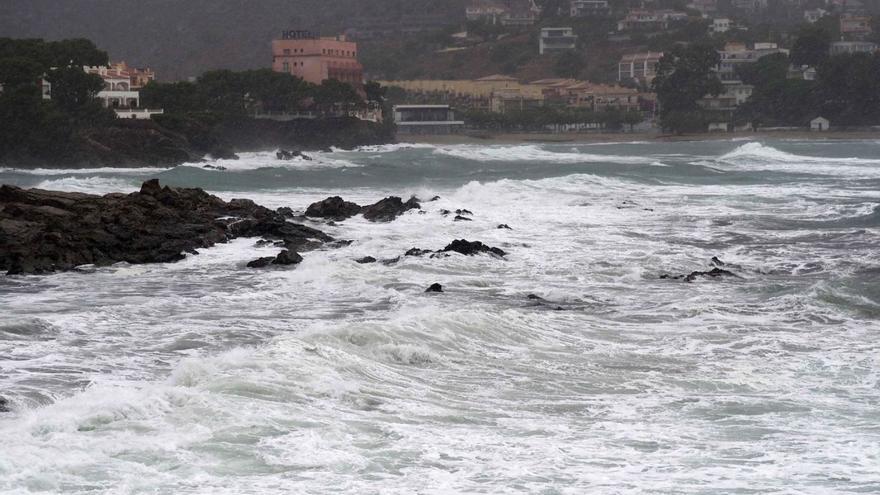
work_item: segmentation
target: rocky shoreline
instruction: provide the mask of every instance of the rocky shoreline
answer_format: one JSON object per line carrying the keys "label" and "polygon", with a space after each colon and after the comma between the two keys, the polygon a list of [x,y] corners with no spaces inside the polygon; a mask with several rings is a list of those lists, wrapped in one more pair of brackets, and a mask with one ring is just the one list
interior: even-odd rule
{"label": "rocky shoreline", "polygon": [[282,148],[310,151],[330,148],[351,149],[361,146],[394,143],[394,128],[388,125],[351,118],[336,118],[284,121],[264,120],[245,117],[225,118],[209,115],[184,116],[176,115],[160,115],[151,120],[133,120],[117,119],[112,126],[76,129],[63,152],[20,150],[0,156],[0,166],[15,168],[86,168],[107,166],[121,168],[150,167],[171,167],[185,163],[198,162],[207,156],[214,158],[235,158],[238,152],[261,151]]}
{"label": "rocky shoreline", "polygon": [[236,199],[226,202],[199,189],[163,187],[154,179],[144,183],[138,192],[127,194],[115,193],[102,196],[78,193],[25,189],[7,185],[0,186],[0,269],[8,274],[40,274],[69,270],[85,266],[105,266],[120,262],[137,263],[173,262],[184,258],[186,253],[197,254],[197,250],[240,237],[258,237],[272,241],[286,250],[285,261],[299,258],[297,252],[313,249],[334,239],[319,230],[289,221],[290,213],[287,209],[271,210],[246,199]]}

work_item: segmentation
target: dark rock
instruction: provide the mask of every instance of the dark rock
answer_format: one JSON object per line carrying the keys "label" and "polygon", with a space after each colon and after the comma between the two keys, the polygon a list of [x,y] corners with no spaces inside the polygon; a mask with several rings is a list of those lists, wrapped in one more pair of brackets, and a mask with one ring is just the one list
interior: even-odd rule
{"label": "dark rock", "polygon": [[430,202],[436,201],[442,199],[440,198],[442,197],[434,195],[429,201]]}
{"label": "dark rock", "polygon": [[10,407],[9,402],[5,397],[0,396],[0,413],[10,412],[11,411]]}
{"label": "dark rock", "polygon": [[722,269],[716,267],[709,271],[695,271],[686,276],[684,279],[687,282],[692,282],[699,277],[706,277],[713,278],[726,277],[724,276],[739,278],[738,276],[728,270]]}
{"label": "dark rock", "polygon": [[262,268],[266,267],[270,265],[275,261],[275,257],[262,257],[255,260],[248,262],[246,266],[249,268]]}
{"label": "dark rock", "polygon": [[441,209],[440,212],[441,215],[446,216],[450,214],[451,214],[451,210]]}
{"label": "dark rock", "polygon": [[279,160],[290,160],[296,157],[301,156],[301,152],[297,150],[291,150],[293,151],[283,149],[279,149],[276,153],[276,158]]}
{"label": "dark rock", "polygon": [[713,256],[710,261],[712,265],[718,267],[725,266],[725,263],[718,258],[717,256]]}
{"label": "dark rock", "polygon": [[289,249],[314,247],[333,239],[321,231],[286,221],[282,215],[247,200],[233,200],[226,202],[199,189],[162,187],[156,179],[143,182],[140,192],[129,194],[110,194],[103,196],[32,189],[26,190],[11,186],[0,186],[0,268],[9,274],[42,273],[72,269],[82,265],[107,266],[118,262],[137,263],[171,262],[183,259],[185,251],[191,253],[237,237],[260,237],[282,243]]}
{"label": "dark rock", "polygon": [[365,219],[374,222],[388,222],[392,221],[405,212],[411,209],[420,209],[420,205],[414,198],[410,198],[407,202],[403,202],[401,198],[397,197],[388,197],[372,205],[363,207],[362,212]]}
{"label": "dark rock", "polygon": [[391,265],[395,264],[400,261],[400,257],[394,257],[396,258],[381,260],[381,263],[385,265]]}
{"label": "dark rock", "polygon": [[467,215],[472,216],[473,214],[472,212],[466,209],[458,209],[454,212],[458,215]]}
{"label": "dark rock", "polygon": [[338,240],[332,242],[328,244],[328,247],[337,248],[346,247],[350,245],[355,241],[352,240]]}
{"label": "dark rock", "polygon": [[361,264],[374,263],[377,261],[376,258],[369,256],[368,256],[354,260],[358,263]]}
{"label": "dark rock", "polygon": [[497,229],[503,229],[512,230],[512,229],[509,225],[505,224],[499,224],[497,227]]}
{"label": "dark rock", "polygon": [[464,255],[473,255],[481,253],[488,253],[502,257],[507,254],[499,248],[488,246],[479,241],[475,241],[471,242],[464,239],[454,240],[454,241],[441,250],[443,252],[457,252]]}
{"label": "dark rock", "polygon": [[272,264],[277,265],[292,265],[300,263],[303,259],[298,253],[287,250],[283,250],[278,254],[272,262]]}
{"label": "dark rock", "polygon": [[433,251],[427,250],[425,250],[413,247],[414,248],[409,249],[405,254],[405,256],[422,256],[422,255],[431,253]]}
{"label": "dark rock", "polygon": [[456,215],[454,218],[454,221],[472,221],[472,219],[460,215]]}
{"label": "dark rock", "polygon": [[280,207],[275,211],[280,215],[281,215],[286,218],[292,218],[294,217],[294,213],[292,209],[288,207]]}
{"label": "dark rock", "polygon": [[300,154],[300,158],[301,158],[306,161],[313,161],[313,159],[311,156],[304,154]]}
{"label": "dark rock", "polygon": [[529,294],[527,297],[527,299],[532,300],[544,301],[545,300],[541,297],[534,294]]}
{"label": "dark rock", "polygon": [[345,201],[338,195],[333,197],[329,197],[324,200],[309,205],[305,213],[306,217],[325,218],[340,221],[354,216],[362,211],[362,207],[354,203]]}
{"label": "dark rock", "polygon": [[443,292],[442,287],[442,285],[438,283],[433,283],[432,285],[428,287],[425,291],[427,293],[435,292],[439,293]]}
{"label": "dark rock", "polygon": [[226,167],[221,166],[217,166],[206,164],[208,165],[203,165],[203,167],[201,168],[213,170],[223,171],[227,170]]}

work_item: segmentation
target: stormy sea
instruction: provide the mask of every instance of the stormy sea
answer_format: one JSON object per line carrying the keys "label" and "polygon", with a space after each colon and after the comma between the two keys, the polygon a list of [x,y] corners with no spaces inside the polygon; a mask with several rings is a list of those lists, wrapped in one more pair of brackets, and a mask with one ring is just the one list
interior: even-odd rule
{"label": "stormy sea", "polygon": [[[340,222],[306,222],[351,244],[301,253],[305,261],[293,268],[248,269],[246,262],[279,250],[240,238],[170,264],[116,265],[82,272],[0,277],[0,395],[9,402],[0,417],[0,493],[381,493],[385,494],[540,493],[822,494],[880,493],[880,141],[804,140],[720,141],[577,144],[393,145],[312,154],[313,159],[278,160],[274,152],[244,153],[239,159],[190,164],[171,169],[0,170],[0,183],[86,193],[134,192],[145,179],[206,190],[224,199],[247,198],[271,208],[286,206],[301,213],[310,203],[335,195],[365,205],[390,195],[421,198],[421,206],[388,223],[371,223],[359,216]],[[479,240],[507,255],[404,256],[412,248],[439,250],[455,239]],[[443,293],[424,292],[433,282],[443,285]]]}

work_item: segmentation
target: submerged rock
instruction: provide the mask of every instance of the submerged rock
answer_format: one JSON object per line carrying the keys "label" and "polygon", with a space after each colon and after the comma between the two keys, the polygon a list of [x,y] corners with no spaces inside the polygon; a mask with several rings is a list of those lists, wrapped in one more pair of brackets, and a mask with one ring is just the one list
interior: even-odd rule
{"label": "submerged rock", "polygon": [[442,287],[442,285],[438,283],[433,283],[432,285],[428,287],[425,291],[427,293],[435,292],[439,293],[443,292]]}
{"label": "submerged rock", "polygon": [[406,250],[405,256],[421,256],[427,254],[432,253],[432,251],[413,247],[407,251]]}
{"label": "submerged rock", "polygon": [[512,230],[512,229],[509,225],[505,224],[499,224],[497,227],[497,229],[503,229]]}
{"label": "submerged rock", "polygon": [[283,250],[277,255],[272,263],[276,265],[291,265],[300,263],[303,259],[298,253],[291,251],[287,250]]}
{"label": "submerged rock", "polygon": [[271,265],[275,258],[276,257],[262,257],[252,261],[248,262],[246,266],[249,268],[263,268]]}
{"label": "submerged rock", "polygon": [[357,263],[362,264],[374,263],[378,260],[376,258],[369,256],[365,256],[367,257],[360,258],[355,260]]}
{"label": "submerged rock", "polygon": [[461,215],[456,215],[453,220],[456,221],[472,221],[472,219],[466,217]]}
{"label": "submerged rock", "polygon": [[5,185],[0,187],[0,269],[10,274],[39,274],[73,269],[82,265],[107,266],[121,261],[133,264],[179,261],[185,254],[239,237],[257,237],[280,242],[289,249],[313,247],[333,239],[321,231],[287,221],[283,215],[247,200],[237,199],[226,202],[199,189],[162,187],[157,179],[144,182],[139,192],[128,194],[115,193],[102,196],[21,188]]}
{"label": "submerged rock", "polygon": [[305,213],[306,217],[326,218],[338,221],[344,220],[354,216],[361,212],[362,207],[354,203],[345,201],[338,195],[333,197],[329,197],[324,200],[310,204]]}
{"label": "submerged rock", "polygon": [[11,410],[9,406],[9,401],[5,398],[1,396],[0,397],[0,413],[10,412]]}
{"label": "submerged rock", "polygon": [[272,265],[280,265],[284,266],[297,264],[302,262],[303,258],[298,253],[287,250],[283,250],[276,257],[262,257],[252,261],[247,264],[247,267],[252,268],[263,268]]}
{"label": "submerged rock", "polygon": [[708,271],[694,271],[687,275],[677,275],[673,276],[666,274],[661,275],[660,279],[684,280],[686,282],[692,282],[701,277],[712,278],[730,277],[737,278],[742,278],[728,270],[716,267]]}
{"label": "submerged rock", "polygon": [[730,271],[725,269],[718,268],[716,267],[709,271],[695,271],[686,276],[684,279],[687,282],[692,282],[699,277],[717,278],[722,277],[729,277],[740,278]]}
{"label": "submerged rock", "polygon": [[411,209],[420,209],[421,207],[414,197],[405,202],[399,197],[392,196],[379,201],[375,204],[363,207],[362,212],[365,219],[374,222],[388,222],[392,221],[405,212]]}
{"label": "submerged rock", "polygon": [[465,215],[472,216],[473,214],[472,212],[466,209],[458,209],[454,212],[458,215]]}
{"label": "submerged rock", "polygon": [[454,241],[441,250],[443,252],[457,252],[466,255],[473,255],[483,253],[487,253],[502,257],[507,254],[499,248],[488,246],[479,241],[468,241],[464,239],[454,240]]}

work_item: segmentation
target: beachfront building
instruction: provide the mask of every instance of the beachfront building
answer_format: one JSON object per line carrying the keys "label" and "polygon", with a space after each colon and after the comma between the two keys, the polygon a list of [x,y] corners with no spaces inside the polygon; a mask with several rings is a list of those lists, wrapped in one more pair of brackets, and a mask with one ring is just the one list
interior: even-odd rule
{"label": "beachfront building", "polygon": [[716,68],[716,72],[719,79],[723,82],[739,82],[739,72],[738,68],[744,64],[754,63],[765,56],[781,53],[788,54],[788,50],[779,48],[775,43],[755,43],[750,50],[744,43],[734,42],[726,44],[724,49],[718,52],[722,60]]}
{"label": "beachfront building", "polygon": [[448,105],[398,105],[393,107],[394,120],[397,127],[397,133],[404,135],[431,134],[452,134],[460,132],[464,125],[463,121],[456,120],[454,109]]}
{"label": "beachfront building", "polygon": [[875,53],[880,51],[880,47],[876,43],[864,41],[839,41],[835,42],[832,42],[829,47],[829,55],[835,55],[862,53]]}
{"label": "beachfront building", "polygon": [[327,79],[333,79],[359,87],[363,84],[363,67],[357,60],[357,43],[349,41],[343,36],[329,37],[320,37],[304,31],[285,31],[281,39],[272,41],[273,71],[291,74],[313,84],[320,84]]}
{"label": "beachfront building", "polygon": [[826,131],[830,129],[830,120],[820,116],[815,118],[810,121],[810,127],[812,131]]}
{"label": "beachfront building", "polygon": [[102,78],[105,87],[96,95],[107,108],[121,109],[136,108],[140,107],[140,96],[138,91],[132,90],[130,74],[122,69],[109,66],[90,66],[84,68],[85,72],[96,75]]}
{"label": "beachfront building", "polygon": [[752,94],[754,87],[750,85],[737,81],[727,81],[723,83],[723,89],[721,93],[715,96],[709,95],[704,96],[699,102],[700,106],[707,110],[732,112],[739,106],[746,102]]}
{"label": "beachfront building", "polygon": [[663,56],[663,52],[641,52],[643,53],[627,54],[623,55],[618,65],[618,82],[631,81],[646,85],[651,83],[656,76],[656,69],[659,62]]}
{"label": "beachfront building", "polygon": [[165,113],[160,109],[153,109],[141,108],[139,89],[148,82],[155,79],[155,74],[149,69],[134,69],[127,66],[123,61],[106,66],[88,66],[83,68],[85,72],[96,75],[102,78],[104,87],[96,96],[102,103],[106,107],[114,110],[118,118],[135,119],[149,119],[155,115]]}
{"label": "beachfront building", "polygon": [[548,27],[541,29],[539,41],[539,52],[541,55],[562,52],[576,49],[578,37],[570,27]]}
{"label": "beachfront building", "polygon": [[593,17],[607,17],[610,13],[610,8],[608,0],[571,0],[570,5],[570,16],[575,18],[580,17],[586,18]]}

